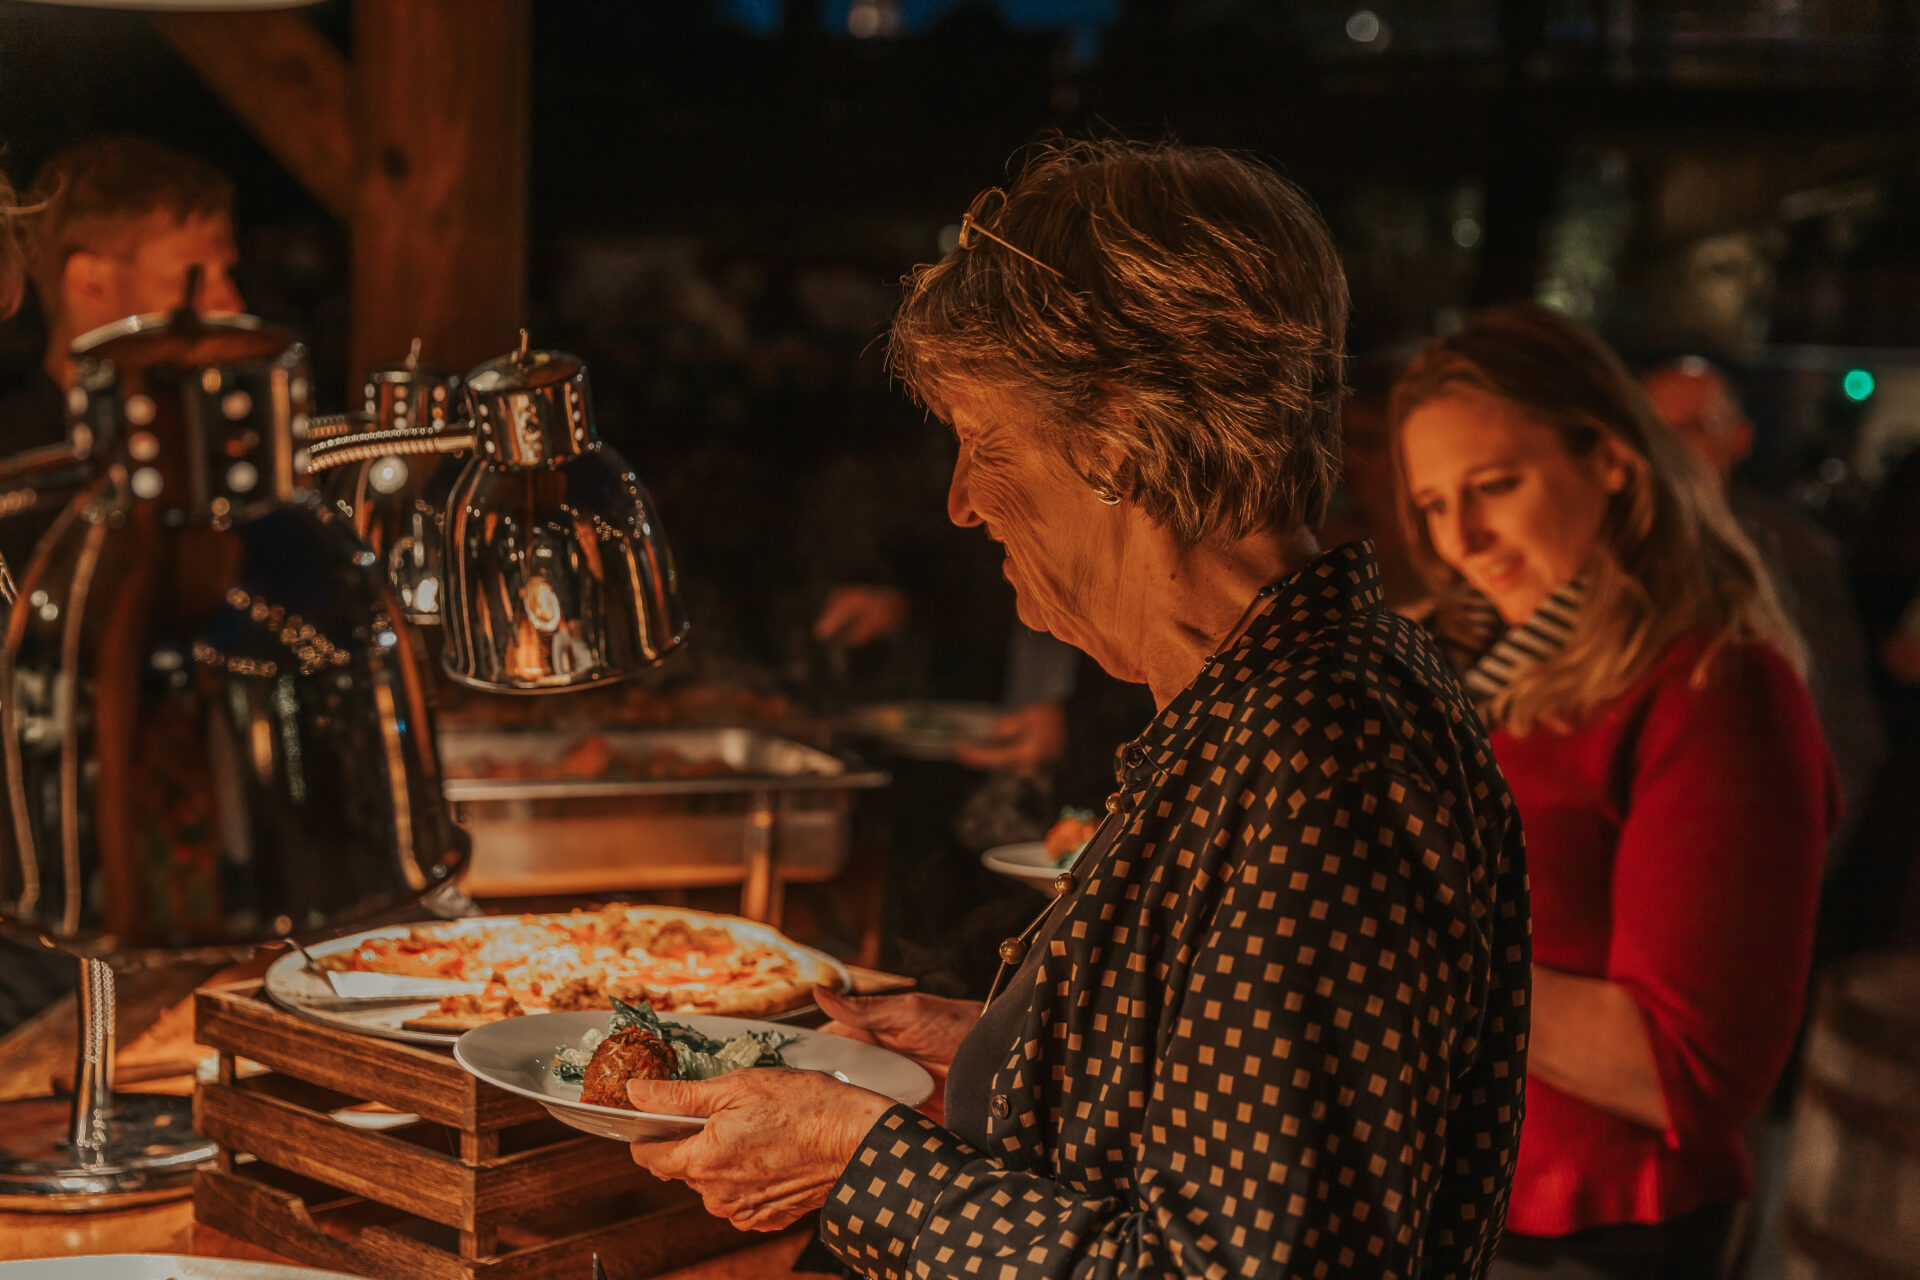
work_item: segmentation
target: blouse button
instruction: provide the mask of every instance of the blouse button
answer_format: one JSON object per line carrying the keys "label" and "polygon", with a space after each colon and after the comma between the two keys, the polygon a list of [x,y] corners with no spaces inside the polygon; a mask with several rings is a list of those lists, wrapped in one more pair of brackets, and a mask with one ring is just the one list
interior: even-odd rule
{"label": "blouse button", "polygon": [[1007,1094],[993,1094],[990,1100],[990,1110],[994,1117],[1004,1119],[1009,1116],[1011,1108]]}
{"label": "blouse button", "polygon": [[1121,797],[1117,792],[1108,796],[1105,801],[1105,809],[1110,814],[1116,814],[1120,812],[1122,803]]}

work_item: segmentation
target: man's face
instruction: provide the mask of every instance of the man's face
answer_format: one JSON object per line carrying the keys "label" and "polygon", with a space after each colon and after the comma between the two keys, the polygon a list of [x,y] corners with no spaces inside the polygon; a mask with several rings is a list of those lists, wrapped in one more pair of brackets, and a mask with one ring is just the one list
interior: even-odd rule
{"label": "man's face", "polygon": [[79,262],[70,264],[67,282],[68,302],[75,336],[131,315],[170,311],[181,305],[190,268],[200,266],[203,272],[195,307],[205,313],[234,313],[245,306],[230,273],[238,260],[231,223],[223,214],[198,214],[181,221],[162,211],[140,221],[111,248],[74,255]]}

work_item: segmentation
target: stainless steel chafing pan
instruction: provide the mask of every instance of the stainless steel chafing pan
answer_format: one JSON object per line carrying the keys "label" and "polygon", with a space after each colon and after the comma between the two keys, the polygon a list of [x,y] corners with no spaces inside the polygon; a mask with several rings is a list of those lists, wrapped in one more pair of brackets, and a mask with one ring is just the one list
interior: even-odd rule
{"label": "stainless steel chafing pan", "polygon": [[474,851],[464,887],[478,896],[507,896],[741,884],[743,916],[767,921],[777,918],[781,883],[832,878],[847,859],[851,792],[886,785],[889,775],[808,745],[752,728],[609,730],[600,734],[621,757],[670,750],[691,763],[722,762],[733,771],[720,777],[460,777],[485,761],[550,765],[582,738],[578,732],[539,730],[445,729],[439,737],[453,815],[471,831]]}

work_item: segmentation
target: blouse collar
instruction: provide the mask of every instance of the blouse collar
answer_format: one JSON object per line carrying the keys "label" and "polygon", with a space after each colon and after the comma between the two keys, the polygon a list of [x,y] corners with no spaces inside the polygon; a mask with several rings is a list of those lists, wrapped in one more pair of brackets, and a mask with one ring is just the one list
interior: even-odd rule
{"label": "blouse collar", "polygon": [[1209,657],[1187,688],[1162,709],[1139,736],[1119,749],[1116,762],[1123,791],[1137,789],[1143,770],[1155,772],[1171,767],[1183,742],[1220,703],[1231,700],[1236,690],[1272,667],[1275,661],[1321,632],[1364,610],[1381,606],[1385,599],[1371,541],[1346,542],[1322,554],[1295,573],[1262,589],[1263,606],[1254,610],[1239,638]]}

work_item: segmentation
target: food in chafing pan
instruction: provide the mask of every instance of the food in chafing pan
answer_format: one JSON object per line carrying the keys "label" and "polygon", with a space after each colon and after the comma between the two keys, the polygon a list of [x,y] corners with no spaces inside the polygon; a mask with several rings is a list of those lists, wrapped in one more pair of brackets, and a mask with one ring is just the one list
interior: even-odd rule
{"label": "food in chafing pan", "polygon": [[695,758],[669,746],[624,751],[616,748],[603,733],[591,733],[576,739],[554,760],[486,755],[447,764],[447,776],[457,778],[519,779],[611,779],[628,780],[689,779],[739,776],[741,771],[722,758]]}

